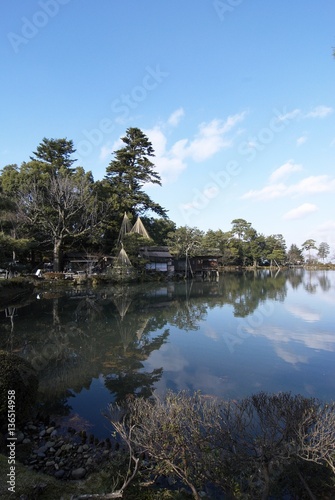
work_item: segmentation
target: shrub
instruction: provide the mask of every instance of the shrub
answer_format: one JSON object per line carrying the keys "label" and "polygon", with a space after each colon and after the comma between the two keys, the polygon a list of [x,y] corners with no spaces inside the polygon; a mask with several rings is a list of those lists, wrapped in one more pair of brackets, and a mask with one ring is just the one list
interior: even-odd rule
{"label": "shrub", "polygon": [[38,386],[38,380],[35,372],[30,363],[16,355],[4,351],[0,351],[0,429],[5,430],[7,425],[8,399],[8,390],[15,390],[15,403],[16,423],[19,424],[24,422],[29,416],[36,401]]}
{"label": "shrub", "polygon": [[110,406],[110,419],[115,429],[127,445],[130,455],[128,476],[134,475],[139,467],[137,460],[141,453],[149,458],[155,474],[173,476],[189,487],[195,499],[200,499],[199,491],[211,485],[229,498],[267,499],[282,480],[284,471],[290,467],[305,493],[311,494],[307,482],[303,476],[302,462],[310,461],[327,467],[335,473],[335,404],[324,405],[314,399],[288,393],[269,395],[263,392],[238,401],[226,401],[202,397],[200,393],[189,395],[185,392],[176,393],[168,392],[163,400],[156,398],[149,400],[141,398],[130,398],[122,407],[114,405]]}

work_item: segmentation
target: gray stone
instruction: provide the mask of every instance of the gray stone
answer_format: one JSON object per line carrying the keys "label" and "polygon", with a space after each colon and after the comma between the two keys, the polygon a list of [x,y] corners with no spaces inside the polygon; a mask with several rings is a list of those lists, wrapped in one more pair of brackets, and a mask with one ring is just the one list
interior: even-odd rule
{"label": "gray stone", "polygon": [[29,438],[25,438],[22,442],[22,444],[30,444],[31,442],[31,440]]}
{"label": "gray stone", "polygon": [[45,445],[42,446],[36,450],[34,450],[34,453],[41,454],[39,453],[43,453],[43,454],[47,451],[48,447]]}
{"label": "gray stone", "polygon": [[72,478],[78,480],[83,478],[86,474],[86,469],[82,467],[79,468],[74,470],[73,470],[71,474]]}
{"label": "gray stone", "polygon": [[23,441],[25,437],[23,432],[20,431],[16,433],[16,441],[18,444],[22,442],[23,442]]}
{"label": "gray stone", "polygon": [[55,442],[51,441],[47,441],[45,445],[47,449],[52,448],[55,444]]}
{"label": "gray stone", "polygon": [[63,478],[63,477],[65,473],[66,472],[62,469],[58,470],[54,473],[54,475],[55,477],[60,479]]}
{"label": "gray stone", "polygon": [[55,429],[55,427],[48,427],[50,428],[46,429],[46,433],[49,434],[51,434]]}

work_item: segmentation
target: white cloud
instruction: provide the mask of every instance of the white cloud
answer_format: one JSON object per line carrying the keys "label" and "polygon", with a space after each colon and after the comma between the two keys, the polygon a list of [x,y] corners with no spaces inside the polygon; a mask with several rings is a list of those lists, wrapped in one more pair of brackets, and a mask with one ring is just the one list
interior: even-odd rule
{"label": "white cloud", "polygon": [[302,119],[303,118],[324,118],[335,111],[330,106],[320,105],[313,108],[310,112],[304,113],[301,109],[297,108],[291,111],[289,111],[278,116],[277,121],[279,122],[283,122],[294,119],[298,118]]}
{"label": "white cloud", "polygon": [[290,111],[278,116],[277,121],[281,122],[284,121],[292,120],[292,119],[296,118],[301,115],[301,110],[299,109],[295,109],[291,111]]}
{"label": "white cloud", "polygon": [[287,220],[299,219],[303,218],[312,213],[313,213],[318,210],[317,206],[313,204],[309,203],[305,203],[296,208],[291,210],[285,214],[284,214],[283,218]]}
{"label": "white cloud", "polygon": [[[211,157],[219,151],[232,145],[233,138],[226,136],[232,131],[236,125],[244,119],[246,113],[243,112],[238,114],[232,115],[225,120],[214,119],[207,123],[200,124],[198,128],[198,132],[193,139],[184,138],[177,141],[168,148],[166,136],[164,132],[165,124],[160,124],[145,132],[152,144],[155,151],[155,165],[164,183],[175,181],[183,170],[187,169],[187,158],[199,163]],[[171,114],[167,124],[177,124],[184,111],[180,109]]]}
{"label": "white cloud", "polygon": [[320,313],[308,306],[297,304],[288,304],[285,308],[292,314],[296,317],[305,321],[306,322],[315,322],[320,321],[321,317]]}
{"label": "white cloud", "polygon": [[[273,326],[265,324],[256,329],[250,328],[248,329],[248,333],[256,337],[265,337],[272,343],[278,355],[289,362],[289,361],[278,353],[281,351],[288,352],[286,345],[292,349],[297,343],[313,350],[317,349],[331,352],[335,352],[335,338],[332,331],[316,330],[312,335],[309,331],[308,334],[303,328],[290,330],[279,326]],[[317,319],[314,315],[313,321],[317,321]],[[311,316],[308,321],[311,321]]]}
{"label": "white cloud", "polygon": [[109,141],[109,142],[102,146],[100,150],[99,159],[103,161],[110,157],[114,152],[122,147],[124,147],[124,144],[120,137],[119,139],[113,142],[113,143]]}
{"label": "white cloud", "polygon": [[235,126],[238,123],[244,119],[245,113],[242,113],[230,116],[224,121],[215,119],[208,123],[202,123],[199,127],[199,131],[195,138],[186,147],[186,155],[194,160],[194,161],[199,162],[206,160],[221,150],[230,147],[234,139],[226,137],[226,134],[232,130]]}
{"label": "white cloud", "polygon": [[155,152],[155,156],[159,158],[163,156],[165,154],[166,148],[167,140],[163,132],[159,126],[156,126],[156,127],[144,132],[147,136],[152,144]]}
{"label": "white cloud", "polygon": [[305,134],[304,136],[300,136],[297,140],[296,142],[297,146],[301,146],[303,144],[307,141],[307,137]]}
{"label": "white cloud", "polygon": [[278,168],[272,173],[270,177],[270,183],[277,182],[279,179],[286,178],[292,173],[297,172],[302,170],[302,166],[299,164],[294,163],[292,160],[290,160]]}
{"label": "white cloud", "polygon": [[273,185],[266,186],[259,190],[250,190],[241,197],[243,199],[266,200],[274,199],[279,198],[285,196],[288,187],[284,184],[277,184]]}
{"label": "white cloud", "polygon": [[178,125],[181,119],[184,115],[185,114],[183,108],[179,108],[171,114],[168,120],[168,124],[174,127]]}
{"label": "white cloud", "polygon": [[298,183],[289,187],[289,194],[312,194],[328,192],[335,192],[335,178],[331,178],[327,175],[321,175],[317,176],[310,176],[302,180]]}
{"label": "white cloud", "polygon": [[250,190],[241,197],[242,199],[263,200],[269,200],[281,198],[288,196],[294,196],[335,192],[335,179],[327,175],[321,175],[319,176],[310,176],[301,180],[297,183],[290,185],[284,183],[268,185],[259,190]]}
{"label": "white cloud", "polygon": [[307,119],[308,118],[323,118],[327,116],[333,112],[333,108],[322,105],[321,105],[314,108],[308,113],[305,115]]}
{"label": "white cloud", "polygon": [[292,352],[291,352],[287,349],[283,348],[283,346],[275,345],[274,349],[278,357],[282,359],[284,361],[289,364],[296,365],[303,363],[308,363],[308,357],[305,355],[299,354]]}

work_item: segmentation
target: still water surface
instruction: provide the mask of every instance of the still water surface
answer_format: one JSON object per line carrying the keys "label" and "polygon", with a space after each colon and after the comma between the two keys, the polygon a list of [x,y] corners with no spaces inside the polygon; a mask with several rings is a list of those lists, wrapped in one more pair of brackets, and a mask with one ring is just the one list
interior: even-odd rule
{"label": "still water surface", "polygon": [[288,391],[327,400],[335,399],[335,271],[309,271],[298,269],[290,272],[226,273],[216,282],[169,283],[150,285],[122,285],[91,289],[81,288],[65,292],[44,292],[34,296],[29,304],[18,308],[8,308],[0,312],[0,348],[14,352],[28,360],[38,372],[41,404],[46,411],[54,415],[65,416],[71,423],[78,421],[99,438],[107,437],[111,429],[103,414],[110,402],[122,400],[128,393],[149,396],[154,391],[162,396],[167,389],[192,391],[199,390],[204,394],[236,399],[262,390],[270,392]]}

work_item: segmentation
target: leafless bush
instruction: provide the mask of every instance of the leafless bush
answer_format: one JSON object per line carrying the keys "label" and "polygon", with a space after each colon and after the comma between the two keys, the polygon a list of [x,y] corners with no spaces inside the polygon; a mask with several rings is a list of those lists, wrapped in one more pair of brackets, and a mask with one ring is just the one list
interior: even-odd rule
{"label": "leafless bush", "polygon": [[334,461],[335,425],[334,404],[323,405],[314,399],[283,393],[271,395],[262,392],[239,401],[225,401],[203,397],[199,392],[189,396],[186,392],[174,393],[168,392],[164,399],[130,398],[123,407],[112,405],[110,420],[129,449],[129,468],[127,484],[133,479],[139,466],[138,457],[144,454],[149,460],[156,474],[176,477],[189,487],[195,499],[200,499],[199,491],[209,485],[213,485],[229,498],[255,498],[266,499],[282,472],[292,465],[307,495],[311,498],[315,498],[299,469],[299,462],[305,460],[329,466],[335,475]]}
{"label": "leafless bush", "polygon": [[203,400],[198,392],[189,397],[184,391],[177,394],[169,392],[163,401],[157,398],[150,400],[140,398],[128,399],[126,411],[119,421],[112,420],[113,425],[125,442],[139,453],[143,453],[150,457],[154,462],[156,474],[172,475],[182,480],[191,490],[195,498],[199,498],[196,488],[202,485],[207,473],[204,467],[207,458],[212,452],[212,435],[215,421],[218,417],[218,407],[211,401]]}
{"label": "leafless bush", "polygon": [[238,483],[240,492],[248,493],[259,498],[268,498],[271,486],[287,464],[292,461],[297,454],[297,436],[302,422],[314,407],[316,403],[313,399],[309,399],[285,393],[270,395],[262,392],[237,402],[228,401],[220,404],[220,421],[216,435],[216,445],[220,452],[220,461],[223,466],[220,475],[214,479],[224,488],[227,474]]}
{"label": "leafless bush", "polygon": [[298,454],[303,460],[310,461],[323,465],[326,464],[332,471],[335,476],[335,401],[329,404],[321,405],[319,404],[313,408],[304,417],[299,428],[298,435],[298,443],[299,447]]}

